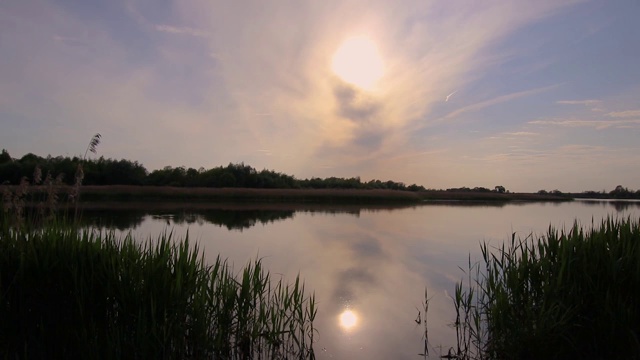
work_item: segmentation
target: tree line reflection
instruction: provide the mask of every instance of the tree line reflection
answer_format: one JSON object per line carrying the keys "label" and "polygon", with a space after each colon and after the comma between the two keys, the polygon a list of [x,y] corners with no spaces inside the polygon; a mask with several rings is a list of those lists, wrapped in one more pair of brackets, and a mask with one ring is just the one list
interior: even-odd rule
{"label": "tree line reflection", "polygon": [[[343,214],[359,217],[362,212],[390,211],[398,209],[421,206],[447,206],[502,207],[508,205],[523,205],[526,203],[483,202],[466,202],[445,201],[441,202],[430,202],[423,205],[395,205],[367,206],[349,205],[345,206],[295,205],[276,205],[271,208],[267,207],[254,208],[244,205],[221,206],[213,208],[205,207],[187,207],[177,204],[146,204],[135,206],[106,206],[98,209],[94,208],[84,208],[80,219],[81,225],[107,229],[116,229],[122,231],[135,229],[147,220],[163,221],[169,226],[177,225],[212,224],[225,228],[230,231],[242,231],[258,225],[264,225],[293,218],[296,213]],[[623,212],[627,210],[640,207],[640,201],[622,201],[580,200],[580,202],[590,206],[612,207],[617,212]]]}
{"label": "tree line reflection", "polygon": [[314,206],[305,207],[298,205],[288,207],[280,205],[269,208],[252,208],[245,205],[222,206],[217,208],[197,207],[192,208],[180,206],[176,204],[161,204],[161,206],[153,206],[159,204],[145,204],[141,206],[119,206],[96,208],[83,208],[80,221],[83,226],[90,226],[102,229],[108,229],[124,231],[135,229],[145,221],[149,220],[166,222],[166,226],[181,225],[196,225],[213,224],[225,228],[230,231],[242,231],[258,225],[264,225],[293,218],[298,213],[346,214],[358,217],[362,211],[383,211],[409,207],[407,206],[375,206],[371,207],[345,206],[340,207]]}
{"label": "tree line reflection", "polygon": [[108,229],[115,229],[123,231],[138,228],[145,220],[165,221],[167,226],[179,225],[212,224],[232,230],[241,231],[259,224],[266,224],[291,218],[294,216],[295,210],[227,210],[223,209],[171,210],[119,209],[121,210],[84,210],[82,225]]}

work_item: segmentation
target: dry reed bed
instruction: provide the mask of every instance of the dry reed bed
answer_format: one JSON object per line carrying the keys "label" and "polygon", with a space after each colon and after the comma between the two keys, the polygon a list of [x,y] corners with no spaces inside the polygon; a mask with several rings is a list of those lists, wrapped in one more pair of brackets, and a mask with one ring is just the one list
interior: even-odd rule
{"label": "dry reed bed", "polygon": [[[505,194],[499,193],[434,191],[434,190],[415,192],[395,190],[375,189],[264,189],[246,188],[195,188],[160,186],[138,186],[124,185],[90,186],[83,185],[80,191],[80,201],[166,201],[194,200],[201,202],[286,202],[329,203],[333,202],[342,203],[418,203],[426,201],[475,201],[498,202],[521,201],[566,201],[572,199],[551,195],[544,195],[528,193],[513,193]],[[74,186],[59,186],[56,191],[63,197],[74,192]],[[47,186],[32,186],[29,191],[33,194],[46,194]],[[14,191],[18,186],[6,186],[10,191]]]}
{"label": "dry reed bed", "polygon": [[213,197],[266,198],[328,197],[343,198],[357,197],[363,198],[411,199],[414,200],[420,199],[417,194],[405,191],[383,190],[359,190],[325,189],[265,189],[243,188],[193,188],[171,187],[145,186],[134,186],[115,185],[111,186],[83,186],[82,191],[83,194],[115,194],[119,193],[128,194],[175,196]]}

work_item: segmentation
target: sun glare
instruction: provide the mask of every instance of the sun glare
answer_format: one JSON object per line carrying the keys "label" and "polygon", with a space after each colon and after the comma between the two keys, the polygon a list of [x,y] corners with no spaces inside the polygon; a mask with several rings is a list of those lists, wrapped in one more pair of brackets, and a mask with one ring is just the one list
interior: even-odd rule
{"label": "sun glare", "polygon": [[341,79],[346,82],[366,90],[371,90],[384,73],[384,66],[376,45],[370,38],[363,36],[358,37],[353,37],[345,40],[333,55],[331,67],[333,72]]}
{"label": "sun glare", "polygon": [[345,311],[341,313],[339,317],[340,325],[343,329],[348,330],[352,329],[357,323],[357,319],[358,320],[356,315],[353,311],[349,310],[345,310]]}

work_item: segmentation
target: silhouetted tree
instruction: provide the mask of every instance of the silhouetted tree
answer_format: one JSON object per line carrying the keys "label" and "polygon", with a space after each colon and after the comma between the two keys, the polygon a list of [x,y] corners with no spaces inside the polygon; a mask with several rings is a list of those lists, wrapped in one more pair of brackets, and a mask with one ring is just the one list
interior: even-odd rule
{"label": "silhouetted tree", "polygon": [[617,199],[625,199],[632,198],[634,193],[627,188],[626,188],[621,185],[617,185],[616,188],[609,193],[610,196]]}
{"label": "silhouetted tree", "polygon": [[13,160],[10,155],[7,151],[6,149],[2,149],[2,151],[0,154],[0,164],[4,164],[7,163],[14,161]]}
{"label": "silhouetted tree", "polygon": [[[149,173],[144,166],[136,161],[108,159],[101,157],[97,159],[88,159],[77,157],[48,156],[43,158],[31,153],[24,155],[21,159],[12,160],[7,151],[3,150],[0,156],[0,183],[18,184],[23,176],[31,177],[37,165],[44,174],[50,174],[54,177],[61,175],[66,184],[73,184],[78,165],[82,165],[84,174],[83,185],[142,185],[192,187],[232,187],[289,189],[294,188],[335,189],[384,189],[418,191],[426,190],[423,186],[413,184],[408,187],[402,182],[371,180],[365,183],[359,177],[343,178],[334,177],[299,180],[293,176],[270,170],[264,169],[259,172],[254,168],[243,163],[234,164],[230,163],[226,166],[220,166],[207,170],[201,167],[197,170],[193,168],[167,166]],[[100,140],[100,136],[96,133],[84,155],[94,151]],[[456,190],[471,191],[468,187]]]}

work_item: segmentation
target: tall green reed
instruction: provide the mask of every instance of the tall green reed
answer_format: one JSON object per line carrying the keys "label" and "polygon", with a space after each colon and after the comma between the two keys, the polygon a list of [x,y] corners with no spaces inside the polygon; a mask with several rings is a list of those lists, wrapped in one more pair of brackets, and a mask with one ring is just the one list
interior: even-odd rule
{"label": "tall green reed", "polygon": [[[71,206],[73,217],[58,211],[62,179],[48,174],[43,182],[40,168],[36,167],[32,181],[24,177],[18,187],[3,186],[0,220],[0,352],[6,358],[157,358],[161,359],[206,358],[240,359],[313,358],[314,321],[317,311],[314,295],[306,295],[304,285],[297,276],[293,284],[285,284],[283,279],[273,280],[259,259],[249,264],[237,275],[227,261],[219,257],[211,264],[206,263],[197,245],[190,244],[188,237],[175,243],[171,231],[141,243],[129,235],[119,239],[114,233],[79,227],[78,203],[83,179],[82,162],[77,168],[74,187],[62,196]],[[101,136],[96,133],[85,152],[96,152]]]}
{"label": "tall green reed", "polygon": [[468,280],[457,284],[454,305],[456,312],[457,347],[443,357],[459,359],[498,359],[631,358],[640,358],[640,226],[637,221],[606,218],[598,225],[587,229],[576,223],[568,231],[549,228],[545,237],[520,239],[513,235],[511,241],[493,249],[485,242],[481,247],[483,259],[482,264],[469,262]]}
{"label": "tall green reed", "polygon": [[248,265],[237,275],[227,262],[219,257],[211,264],[206,264],[197,246],[189,243],[188,237],[176,243],[169,232],[140,244],[131,235],[119,239],[113,234],[51,224],[37,230],[4,226],[0,237],[0,325],[1,351],[5,357],[36,358],[61,356],[83,358],[217,358],[232,359],[313,358],[313,321],[317,312],[314,296],[308,296],[299,277],[289,286],[280,279],[274,281],[258,259]]}

